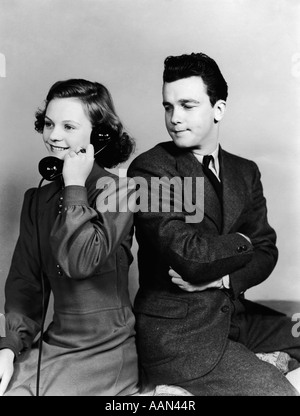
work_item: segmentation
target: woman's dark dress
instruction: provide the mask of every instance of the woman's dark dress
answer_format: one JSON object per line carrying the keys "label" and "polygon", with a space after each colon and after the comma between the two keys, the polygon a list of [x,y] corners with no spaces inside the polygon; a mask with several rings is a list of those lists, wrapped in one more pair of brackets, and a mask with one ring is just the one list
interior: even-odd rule
{"label": "woman's dark dress", "polygon": [[[128,292],[128,272],[132,257],[131,252],[133,215],[127,204],[133,202],[132,192],[127,188],[128,180],[114,175],[95,165],[86,182],[86,187],[68,186],[64,190],[60,179],[40,188],[38,217],[47,304],[52,290],[54,303],[53,319],[44,334],[40,384],[40,395],[88,396],[105,395],[131,395],[137,392],[138,373],[134,326],[135,322]],[[36,209],[37,189],[31,189],[26,192],[22,210],[20,235],[16,247],[6,285],[6,338],[0,338],[0,348],[11,348],[16,355],[15,370],[6,395],[35,395],[38,354],[37,342],[33,343],[40,329],[42,313],[42,300],[41,277],[37,242]]]}

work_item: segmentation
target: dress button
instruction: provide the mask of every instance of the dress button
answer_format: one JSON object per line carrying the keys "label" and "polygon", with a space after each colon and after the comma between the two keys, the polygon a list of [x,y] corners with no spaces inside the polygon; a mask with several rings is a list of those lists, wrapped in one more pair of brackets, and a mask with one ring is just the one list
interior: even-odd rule
{"label": "dress button", "polygon": [[58,263],[56,266],[58,271],[57,272],[60,277],[61,275],[62,277],[63,273],[61,269],[61,267]]}
{"label": "dress button", "polygon": [[229,310],[229,306],[226,305],[222,307],[221,310],[222,312],[227,313]]}

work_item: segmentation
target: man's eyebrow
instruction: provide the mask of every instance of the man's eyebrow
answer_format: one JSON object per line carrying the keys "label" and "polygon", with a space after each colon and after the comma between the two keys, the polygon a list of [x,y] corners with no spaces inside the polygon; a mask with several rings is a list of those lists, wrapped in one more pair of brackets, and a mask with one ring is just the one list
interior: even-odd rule
{"label": "man's eyebrow", "polygon": [[[192,98],[189,98],[185,99],[180,99],[178,102],[181,104],[192,103],[196,104],[200,104],[201,103],[197,100]],[[170,105],[172,105],[168,102],[164,101],[162,104],[164,105],[162,106]]]}
{"label": "man's eyebrow", "polygon": [[197,100],[192,98],[189,98],[185,99],[180,99],[179,102],[184,104],[185,103],[193,103],[197,104],[201,103]]}

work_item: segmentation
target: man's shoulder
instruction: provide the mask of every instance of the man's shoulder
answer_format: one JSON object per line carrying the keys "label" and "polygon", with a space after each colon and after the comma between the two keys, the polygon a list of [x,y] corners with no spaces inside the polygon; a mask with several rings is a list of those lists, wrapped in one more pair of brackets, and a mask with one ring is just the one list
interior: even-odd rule
{"label": "man's shoulder", "polygon": [[173,142],[174,141],[168,141],[164,142],[161,142],[144,152],[139,155],[135,160],[138,159],[146,159],[150,158],[154,156],[162,156],[175,155],[177,149]]}
{"label": "man's shoulder", "polygon": [[129,173],[135,169],[143,167],[143,168],[151,166],[155,167],[161,166],[164,164],[172,164],[176,156],[177,151],[178,151],[176,147],[172,141],[168,141],[166,142],[162,142],[157,144],[153,147],[146,151],[138,155],[131,163],[128,169]]}
{"label": "man's shoulder", "polygon": [[233,165],[236,165],[245,167],[247,166],[253,168],[257,166],[255,162],[252,160],[241,156],[236,154],[231,153],[223,149],[222,148],[221,156],[223,159],[225,163],[229,163]]}

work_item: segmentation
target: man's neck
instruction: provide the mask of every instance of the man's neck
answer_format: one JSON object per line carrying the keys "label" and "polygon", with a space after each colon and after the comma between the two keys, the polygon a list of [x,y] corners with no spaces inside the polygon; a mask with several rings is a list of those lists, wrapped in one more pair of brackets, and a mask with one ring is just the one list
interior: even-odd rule
{"label": "man's neck", "polygon": [[213,153],[218,149],[219,145],[219,143],[217,142],[210,146],[204,146],[201,148],[199,148],[191,149],[194,154],[201,156],[208,155]]}

